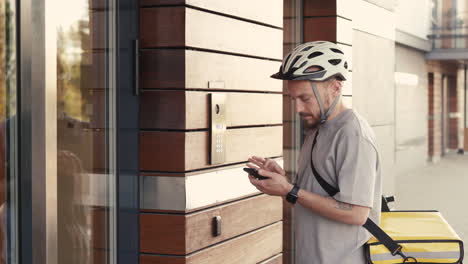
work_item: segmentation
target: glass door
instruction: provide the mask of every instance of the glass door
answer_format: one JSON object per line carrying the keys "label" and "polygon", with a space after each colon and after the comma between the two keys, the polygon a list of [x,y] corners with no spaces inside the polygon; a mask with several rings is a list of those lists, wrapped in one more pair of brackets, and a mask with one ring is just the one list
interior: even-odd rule
{"label": "glass door", "polygon": [[0,0],[0,264],[17,262],[17,233],[16,229],[17,217],[17,193],[16,152],[17,141],[16,137],[17,133],[16,110],[17,95],[16,91],[17,84],[16,80],[17,76],[16,57],[16,10],[15,1],[5,0]]}
{"label": "glass door", "polygon": [[47,263],[88,264],[100,264],[115,263],[116,206],[115,139],[115,29],[114,1],[94,0],[45,0],[45,77],[46,91],[44,98],[46,141],[45,147],[46,159],[46,210],[48,246],[47,251]]}

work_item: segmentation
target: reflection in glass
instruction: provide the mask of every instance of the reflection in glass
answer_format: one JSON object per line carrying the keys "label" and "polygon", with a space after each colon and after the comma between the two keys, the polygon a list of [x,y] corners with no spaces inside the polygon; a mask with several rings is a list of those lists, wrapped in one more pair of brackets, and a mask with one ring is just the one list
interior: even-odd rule
{"label": "reflection in glass", "polygon": [[57,17],[57,138],[57,217],[58,263],[76,264],[89,263],[109,263],[108,221],[109,217],[109,170],[106,156],[108,129],[106,118],[108,89],[106,79],[108,54],[106,24],[107,9],[105,5],[106,1],[89,0],[57,1],[47,7],[53,9]]}
{"label": "reflection in glass", "polygon": [[0,0],[0,264],[15,262],[15,255],[13,254],[15,246],[15,234],[10,231],[14,230],[15,216],[14,196],[14,192],[10,186],[13,186],[14,172],[14,161],[13,152],[15,145],[14,138],[16,131],[16,55],[15,7],[14,1],[6,0]]}

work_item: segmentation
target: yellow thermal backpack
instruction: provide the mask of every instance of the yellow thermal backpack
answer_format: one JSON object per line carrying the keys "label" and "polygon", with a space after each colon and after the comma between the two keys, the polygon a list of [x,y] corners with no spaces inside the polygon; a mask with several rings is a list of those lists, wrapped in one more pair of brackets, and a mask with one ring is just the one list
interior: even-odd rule
{"label": "yellow thermal backpack", "polygon": [[[463,257],[463,243],[459,237],[438,211],[390,211],[381,213],[380,231],[374,232],[368,229],[374,236],[367,243],[365,247],[367,260],[369,264],[386,264],[409,263],[462,263]],[[381,232],[383,232],[392,239],[391,240],[381,237]]]}

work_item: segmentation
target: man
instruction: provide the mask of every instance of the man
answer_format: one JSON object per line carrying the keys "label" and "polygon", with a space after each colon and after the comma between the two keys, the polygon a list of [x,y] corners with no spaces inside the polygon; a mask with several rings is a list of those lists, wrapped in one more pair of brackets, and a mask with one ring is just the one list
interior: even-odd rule
{"label": "man", "polygon": [[[353,110],[346,108],[341,99],[342,87],[348,72],[348,66],[342,50],[336,44],[323,41],[317,41],[299,45],[285,57],[278,73],[271,76],[286,81],[290,97],[295,103],[295,110],[303,119],[306,129],[306,137],[300,152],[298,173],[292,184],[287,181],[284,171],[275,161],[258,157],[251,157],[247,166],[257,169],[260,175],[270,178],[265,180],[259,180],[249,174],[250,181],[256,188],[266,194],[285,197],[294,207],[295,253],[295,264],[366,264],[363,246],[371,236],[363,226],[369,216],[374,222],[379,223],[381,187],[380,163],[373,132],[368,123]],[[332,198],[318,181],[312,170],[312,165],[324,181],[339,191]]]}

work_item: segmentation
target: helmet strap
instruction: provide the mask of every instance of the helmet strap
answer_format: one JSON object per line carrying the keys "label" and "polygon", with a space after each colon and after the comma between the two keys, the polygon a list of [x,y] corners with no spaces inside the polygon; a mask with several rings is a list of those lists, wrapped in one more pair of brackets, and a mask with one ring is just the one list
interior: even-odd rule
{"label": "helmet strap", "polygon": [[331,113],[333,113],[334,110],[341,96],[341,94],[338,95],[334,100],[328,109],[326,111],[319,93],[318,90],[316,83],[315,83],[311,81],[311,84],[314,94],[319,105],[320,111],[320,124],[324,124],[327,120]]}

